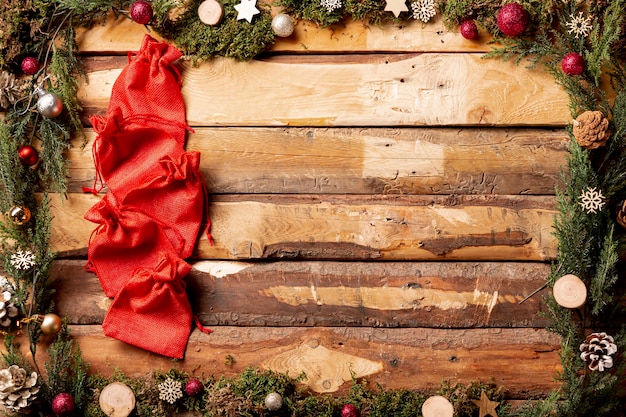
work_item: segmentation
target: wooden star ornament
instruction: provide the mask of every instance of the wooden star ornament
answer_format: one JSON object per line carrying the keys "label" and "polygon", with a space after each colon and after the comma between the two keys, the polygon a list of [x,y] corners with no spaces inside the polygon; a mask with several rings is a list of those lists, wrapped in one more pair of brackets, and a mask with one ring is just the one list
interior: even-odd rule
{"label": "wooden star ornament", "polygon": [[391,11],[394,15],[397,19],[398,18],[401,12],[406,11],[410,11],[409,10],[406,4],[406,0],[387,0],[386,3],[386,7],[385,5],[384,11]]}
{"label": "wooden star ornament", "polygon": [[479,408],[479,417],[483,417],[487,416],[498,417],[497,413],[495,409],[500,403],[499,402],[491,401],[489,399],[485,392],[481,392],[481,397],[480,401],[476,400],[472,400]]}
{"label": "wooden star ornament", "polygon": [[243,0],[240,4],[233,6],[238,13],[237,20],[245,19],[250,23],[252,23],[252,19],[254,15],[261,13],[256,7],[256,0]]}

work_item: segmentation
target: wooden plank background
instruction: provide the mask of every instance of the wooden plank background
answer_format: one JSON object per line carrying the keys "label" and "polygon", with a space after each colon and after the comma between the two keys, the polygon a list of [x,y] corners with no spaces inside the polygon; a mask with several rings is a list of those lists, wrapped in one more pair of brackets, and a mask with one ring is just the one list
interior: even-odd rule
{"label": "wooden plank background", "polygon": [[[300,22],[292,38],[277,41],[269,53],[249,63],[219,58],[195,66],[182,61],[183,92],[194,133],[189,135],[188,149],[202,151],[202,169],[210,195],[213,247],[201,239],[194,253],[188,287],[194,310],[213,334],[192,333],[185,359],[175,365],[198,375],[236,375],[248,366],[308,374],[307,385],[316,392],[342,393],[348,388],[352,373],[390,388],[408,388],[428,392],[445,380],[454,382],[493,381],[503,386],[510,400],[544,396],[557,386],[552,376],[560,367],[558,338],[544,330],[542,292],[520,303],[544,283],[557,248],[552,232],[556,188],[567,151],[568,98],[547,73],[484,57],[488,39],[468,41],[436,21],[373,27],[350,21],[323,30],[308,22]],[[100,325],[110,302],[102,292],[96,277],[83,269],[92,224],[82,219],[85,211],[102,197],[81,193],[81,187],[94,184],[91,144],[95,135],[87,124],[87,145],[82,149],[78,137],[69,155],[72,162],[69,200],[54,199],[54,248],[61,255],[54,268],[59,313],[68,317],[73,331],[92,370],[110,374],[117,368],[135,375],[173,366],[171,361],[103,336]],[[89,71],[89,82],[80,89],[86,125],[90,115],[105,114],[113,81],[127,62],[127,51],[138,49],[146,30],[122,18],[80,33],[79,40]]]}

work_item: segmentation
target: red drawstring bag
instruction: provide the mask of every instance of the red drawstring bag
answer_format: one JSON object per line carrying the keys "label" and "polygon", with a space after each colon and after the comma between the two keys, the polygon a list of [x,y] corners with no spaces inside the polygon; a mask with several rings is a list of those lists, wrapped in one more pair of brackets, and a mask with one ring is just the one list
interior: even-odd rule
{"label": "red drawstring bag", "polygon": [[180,259],[168,253],[160,253],[158,262],[152,267],[140,268],[118,294],[111,305],[103,323],[103,328],[105,335],[168,357],[183,358],[192,324],[192,311],[185,290],[183,278],[191,270],[191,266]]}
{"label": "red drawstring bag", "polygon": [[[159,252],[169,252],[177,254],[178,250],[172,246],[171,241],[167,234],[177,236],[177,230],[163,223],[159,222],[130,206],[120,209],[110,193],[86,213],[85,218],[100,225],[93,232],[89,243],[88,254],[88,270],[96,273],[104,292],[107,297],[115,297],[137,269],[155,264],[159,259]],[[182,242],[182,238],[178,238],[178,242]]]}
{"label": "red drawstring bag", "polygon": [[[191,267],[182,260],[191,255],[203,221],[209,222],[206,213],[206,191],[199,167],[200,153],[186,152],[184,148],[187,131],[184,103],[180,91],[180,74],[173,64],[182,54],[173,47],[157,41],[146,35],[140,51],[131,59],[114,84],[106,117],[93,117],[92,122],[98,135],[93,148],[97,174],[96,183],[104,181],[109,190],[107,195],[86,213],[85,218],[98,224],[90,239],[87,268],[97,274],[105,294],[114,299],[103,325],[105,334],[154,352],[168,356],[182,358],[191,326],[192,314],[184,289],[183,279]],[[88,192],[99,193],[95,186]]]}

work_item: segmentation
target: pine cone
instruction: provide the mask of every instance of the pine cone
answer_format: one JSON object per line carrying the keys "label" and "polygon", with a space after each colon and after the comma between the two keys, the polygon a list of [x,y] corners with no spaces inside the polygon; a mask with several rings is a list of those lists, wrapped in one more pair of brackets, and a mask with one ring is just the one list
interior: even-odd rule
{"label": "pine cone", "polygon": [[18,80],[16,79],[14,75],[3,70],[0,74],[0,109],[6,109],[14,103],[19,99],[20,87]]}
{"label": "pine cone", "polygon": [[37,372],[32,372],[29,377],[26,370],[15,365],[12,365],[8,368],[0,370],[0,404],[9,410],[16,412],[25,411],[36,398],[39,391],[37,384]]}
{"label": "pine cone", "polygon": [[608,128],[609,122],[604,116],[601,111],[585,111],[578,116],[576,120],[573,121],[573,134],[580,146],[587,149],[596,149],[605,145],[611,135]]}
{"label": "pine cone", "polygon": [[613,337],[603,332],[599,333],[591,333],[580,346],[581,355],[580,356],[582,360],[589,364],[588,366],[590,370],[595,371],[597,370],[601,372],[613,366],[613,359],[611,355],[615,354],[617,351],[617,346],[614,342]]}
{"label": "pine cone", "polygon": [[625,229],[626,229],[626,199],[622,204],[621,209],[620,207],[617,211],[616,219],[617,223]]}

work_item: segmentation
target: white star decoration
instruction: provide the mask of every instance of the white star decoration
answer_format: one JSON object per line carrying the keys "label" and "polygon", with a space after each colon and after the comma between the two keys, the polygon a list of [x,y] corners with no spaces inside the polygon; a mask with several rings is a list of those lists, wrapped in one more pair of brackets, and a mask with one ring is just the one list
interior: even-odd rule
{"label": "white star decoration", "polygon": [[254,15],[261,13],[256,7],[256,0],[243,0],[240,4],[233,6],[238,13],[237,20],[245,19],[250,23],[252,23],[252,19]]}
{"label": "white star decoration", "polygon": [[579,197],[580,200],[579,205],[589,214],[594,214],[601,210],[605,204],[605,197],[603,196],[601,191],[596,191],[596,187],[588,187]]}
{"label": "white star decoration", "polygon": [[398,18],[401,12],[406,11],[410,11],[409,10],[406,4],[406,0],[387,0],[386,3],[386,7],[385,5],[384,11],[391,11],[394,15],[397,19]]}

